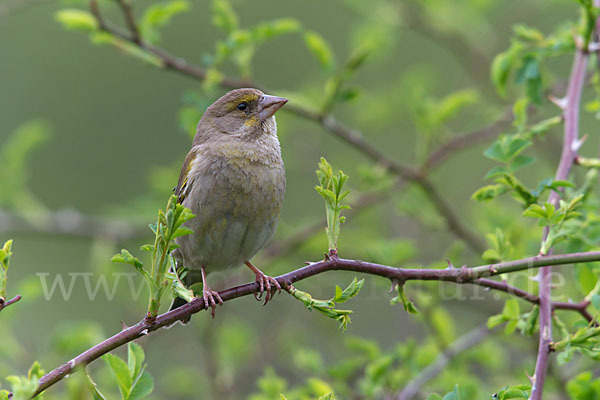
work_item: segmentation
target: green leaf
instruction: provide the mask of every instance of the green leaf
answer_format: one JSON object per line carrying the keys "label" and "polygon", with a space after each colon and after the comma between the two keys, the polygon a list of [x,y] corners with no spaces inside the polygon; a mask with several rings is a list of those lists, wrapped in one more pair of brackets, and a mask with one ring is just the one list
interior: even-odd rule
{"label": "green leaf", "polygon": [[142,371],[140,376],[134,383],[129,396],[128,400],[136,400],[141,399],[151,394],[154,388],[154,381],[151,375],[146,371]]}
{"label": "green leaf", "polygon": [[91,392],[93,400],[106,400],[106,398],[100,391],[97,386],[97,385],[92,378],[87,370],[88,369],[84,369],[84,374],[86,378],[86,383],[89,391]]}
{"label": "green leaf", "polygon": [[213,23],[227,33],[230,33],[237,29],[239,25],[237,16],[234,11],[233,8],[228,0],[213,0],[213,7],[212,11],[213,15]]}
{"label": "green leaf", "polygon": [[493,160],[503,163],[508,163],[521,152],[533,143],[528,139],[523,138],[517,135],[503,135],[495,141],[483,152],[485,156]]}
{"label": "green leaf", "polygon": [[600,310],[600,295],[596,294],[594,294],[591,298],[591,303],[596,310]]}
{"label": "green leaf", "polygon": [[509,320],[506,325],[505,328],[505,334],[512,334],[515,330],[519,321],[515,319],[513,320]]}
{"label": "green leaf", "polygon": [[334,59],[333,54],[329,46],[322,36],[317,33],[313,31],[308,31],[303,35],[305,43],[307,47],[317,59],[325,71],[329,71],[332,70],[334,63]]}
{"label": "green leaf", "polygon": [[545,133],[554,126],[562,124],[563,120],[562,116],[558,116],[552,117],[541,121],[535,124],[529,128],[530,135],[534,137],[539,136]]}
{"label": "green leaf", "polygon": [[174,239],[178,237],[187,235],[195,233],[194,232],[194,231],[188,227],[184,226],[183,226],[181,227],[180,227],[175,231],[171,237],[173,239]]}
{"label": "green leaf", "polygon": [[509,165],[509,169],[510,168],[512,172],[514,172],[528,165],[529,165],[535,161],[535,158],[521,154],[521,155],[516,156],[513,160]]}
{"label": "green leaf", "polygon": [[559,365],[563,365],[570,362],[575,352],[575,348],[569,347],[562,351],[557,355],[557,361]]}
{"label": "green leaf", "polygon": [[172,0],[166,2],[150,5],[145,11],[139,23],[139,28],[141,36],[147,41],[151,43],[157,43],[160,39],[160,29],[168,25],[173,17],[188,10],[190,6],[189,2],[185,0]]}
{"label": "green leaf", "polygon": [[324,157],[320,159],[319,168],[316,172],[320,185],[316,186],[315,190],[322,196],[325,201],[327,226],[326,230],[330,252],[337,250],[340,233],[340,226],[346,219],[340,216],[340,211],[350,207],[341,201],[349,194],[349,191],[344,191],[343,187],[348,178],[340,169],[337,173],[337,175],[333,175],[333,170],[331,166]]}
{"label": "green leaf", "polygon": [[515,299],[508,299],[506,302],[504,307],[502,313],[507,319],[518,319],[520,315],[520,309],[518,301]]}
{"label": "green leaf", "polygon": [[23,376],[16,376],[12,375],[7,377],[6,379],[11,385],[11,390],[13,394],[12,400],[25,400],[30,399],[37,389],[39,383],[39,379],[44,375],[44,370],[41,369],[39,362],[35,361],[29,370],[27,377]]}
{"label": "green leaf", "polygon": [[106,363],[111,369],[117,381],[118,386],[123,398],[123,399],[127,399],[131,390],[133,382],[132,383],[132,378],[130,375],[128,365],[120,358],[112,354],[108,353],[101,357],[106,361]]}
{"label": "green leaf", "polygon": [[402,303],[404,310],[410,314],[418,314],[418,310],[412,302],[408,298],[405,293],[404,288],[404,283],[398,283],[397,286],[398,295],[391,299],[391,304],[393,305],[398,303]]}
{"label": "green leaf", "polygon": [[336,295],[333,300],[334,302],[339,303],[344,303],[349,299],[357,295],[363,286],[364,284],[364,279],[357,281],[356,276],[351,283],[347,287],[347,288],[342,291],[340,287],[336,285]]}
{"label": "green leaf", "polygon": [[334,308],[336,299],[342,302],[356,295],[365,282],[362,280],[357,282],[355,278],[351,283],[343,292],[339,286],[336,286],[336,294],[334,298],[327,300],[322,300],[314,299],[309,293],[301,291],[293,287],[288,292],[295,298],[303,302],[306,308],[310,310],[314,309],[318,311],[322,314],[330,318],[337,320],[340,324],[341,329],[346,330],[347,326],[351,321],[349,316],[354,312],[351,310],[342,310]]}
{"label": "green leaf", "polygon": [[443,398],[443,400],[460,400],[460,395],[458,389],[458,385],[455,385],[455,386],[452,392],[447,393]]}
{"label": "green leaf", "polygon": [[456,338],[456,331],[454,321],[450,314],[442,307],[435,307],[430,313],[430,322],[432,326],[435,330],[435,335],[439,338],[439,342],[445,345],[450,345]]}
{"label": "green leaf", "polygon": [[[544,208],[537,204],[531,204],[528,208],[523,211],[522,215],[525,216],[529,217],[538,218],[548,219],[552,216],[553,212],[554,211],[549,211],[547,208]],[[553,206],[552,209],[553,210]]]}
{"label": "green leaf", "polygon": [[536,304],[531,311],[527,316],[524,327],[523,328],[523,333],[529,336],[533,335],[535,331],[536,326],[539,316],[539,308]]}
{"label": "green leaf", "polygon": [[55,12],[55,19],[62,24],[65,29],[72,30],[77,30],[89,32],[96,31],[98,28],[98,24],[95,17],[89,12],[77,9],[65,9]]}
{"label": "green leaf", "polygon": [[535,57],[531,55],[527,55],[523,60],[521,66],[517,72],[516,81],[520,84],[525,83],[527,95],[531,102],[540,105],[542,96],[541,94],[542,84],[542,79],[539,64],[539,60]]}
{"label": "green leaf", "polygon": [[489,317],[487,321],[487,326],[490,330],[501,324],[507,321],[507,319],[504,315],[500,314],[496,315],[494,315]]}
{"label": "green leaf", "polygon": [[477,190],[470,198],[481,202],[490,200],[506,192],[509,189],[503,185],[497,184],[492,185],[487,185]]}
{"label": "green leaf", "polygon": [[7,275],[10,262],[10,259],[12,255],[12,240],[7,240],[4,244],[2,249],[0,249],[0,299],[6,299],[7,279],[8,281]]}
{"label": "green leaf", "polygon": [[135,379],[139,375],[142,368],[145,357],[144,351],[141,346],[133,342],[128,342],[128,367],[131,378],[132,377]]}
{"label": "green leaf", "polygon": [[484,177],[484,179],[488,179],[503,175],[510,172],[509,168],[506,166],[497,166],[492,168],[488,171]]}
{"label": "green leaf", "polygon": [[494,84],[499,95],[503,97],[506,95],[506,88],[509,76],[513,66],[515,55],[513,51],[509,50],[508,51],[498,54],[494,59],[491,65],[491,77]]}
{"label": "green leaf", "polygon": [[118,263],[123,263],[132,265],[137,268],[135,269],[143,268],[143,265],[141,261],[137,258],[132,255],[128,250],[124,249],[122,249],[120,254],[116,254],[111,258],[111,262],[115,263],[120,262]]}
{"label": "green leaf", "polygon": [[586,296],[594,290],[598,282],[598,277],[596,272],[592,265],[585,263],[575,265],[575,274],[577,278],[577,282],[582,294]]}
{"label": "green leaf", "polygon": [[281,18],[268,21],[262,22],[252,28],[252,35],[256,41],[262,42],[263,41],[286,34],[297,32],[301,29],[302,25],[298,20],[290,18]]}
{"label": "green leaf", "polygon": [[544,35],[537,29],[522,24],[518,24],[513,27],[514,34],[520,39],[526,41],[537,42],[541,42],[545,40]]}

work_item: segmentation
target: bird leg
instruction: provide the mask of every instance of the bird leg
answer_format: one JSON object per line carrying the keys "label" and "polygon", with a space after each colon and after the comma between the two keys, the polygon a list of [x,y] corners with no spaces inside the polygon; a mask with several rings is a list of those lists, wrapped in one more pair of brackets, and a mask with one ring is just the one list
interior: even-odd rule
{"label": "bird leg", "polygon": [[249,261],[246,261],[245,264],[247,266],[255,273],[256,277],[256,282],[259,282],[260,286],[259,292],[254,294],[255,298],[260,301],[264,292],[266,287],[266,296],[263,305],[266,305],[268,301],[272,298],[271,285],[277,288],[278,292],[281,293],[281,287],[278,281],[272,277],[266,275],[256,267]]}
{"label": "bird leg", "polygon": [[211,315],[213,319],[215,315],[216,302],[215,297],[217,301],[220,305],[223,305],[223,301],[218,292],[211,289],[207,286],[207,282],[206,278],[205,269],[202,265],[201,270],[203,287],[202,292],[203,290],[203,297],[204,303],[206,310],[210,305],[211,309]]}

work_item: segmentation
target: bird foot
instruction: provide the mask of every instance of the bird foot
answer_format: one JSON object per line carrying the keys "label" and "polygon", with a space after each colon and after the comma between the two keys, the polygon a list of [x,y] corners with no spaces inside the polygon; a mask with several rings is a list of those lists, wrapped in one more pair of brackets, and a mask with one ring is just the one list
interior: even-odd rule
{"label": "bird foot", "polygon": [[223,305],[223,301],[218,292],[211,289],[204,284],[202,294],[205,308],[207,309],[211,306],[211,317],[214,318],[215,314],[216,305],[217,301],[220,305]]}
{"label": "bird foot", "polygon": [[272,287],[277,289],[278,292],[281,293],[281,287],[278,281],[272,277],[266,275],[259,270],[258,272],[255,272],[256,276],[256,282],[259,282],[260,286],[259,292],[254,294],[255,298],[259,301],[262,299],[263,293],[267,292],[265,298],[263,305],[266,305],[272,297]]}

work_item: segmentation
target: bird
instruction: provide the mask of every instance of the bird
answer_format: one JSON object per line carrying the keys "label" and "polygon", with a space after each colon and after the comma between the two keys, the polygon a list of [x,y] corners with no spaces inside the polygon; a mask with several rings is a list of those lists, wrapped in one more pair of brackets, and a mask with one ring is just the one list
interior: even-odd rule
{"label": "bird", "polygon": [[[284,199],[286,180],[274,114],[289,101],[285,98],[265,94],[256,88],[240,88],[228,92],[208,107],[198,123],[192,146],[185,159],[174,191],[178,202],[191,210],[195,217],[185,223],[194,233],[176,238],[176,243],[180,246],[172,253],[178,269],[182,266],[188,271],[182,282],[188,287],[197,282],[203,282],[202,297],[206,309],[211,308],[211,315],[214,319],[216,304],[224,304],[220,295],[209,287],[206,277],[210,272],[224,270],[245,264],[255,275],[261,290],[254,295],[259,301],[266,291],[265,306],[272,297],[272,290],[281,292],[281,286],[274,278],[266,275],[249,261],[265,246],[275,232]],[[171,310],[187,303],[177,296],[172,303]]]}

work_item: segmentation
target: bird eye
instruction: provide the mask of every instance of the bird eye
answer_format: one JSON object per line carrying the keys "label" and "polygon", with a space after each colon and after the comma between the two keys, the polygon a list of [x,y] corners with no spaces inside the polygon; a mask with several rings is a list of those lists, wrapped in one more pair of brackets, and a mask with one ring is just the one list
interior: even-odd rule
{"label": "bird eye", "polygon": [[238,104],[237,107],[238,110],[242,111],[246,110],[248,106],[247,103],[243,102],[242,102]]}

